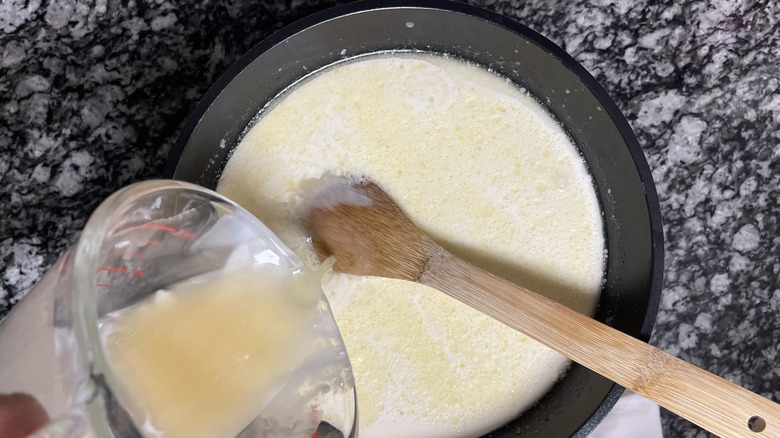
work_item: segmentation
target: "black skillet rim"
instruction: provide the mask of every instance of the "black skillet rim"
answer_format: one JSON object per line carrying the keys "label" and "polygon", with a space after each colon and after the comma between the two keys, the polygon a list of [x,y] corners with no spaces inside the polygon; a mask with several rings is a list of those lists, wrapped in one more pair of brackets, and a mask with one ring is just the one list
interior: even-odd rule
{"label": "black skillet rim", "polygon": [[[651,335],[659,307],[662,288],[664,255],[662,218],[660,205],[652,174],[643,152],[627,120],[606,91],[586,69],[561,48],[538,33],[510,18],[478,7],[446,0],[360,0],[314,13],[298,20],[273,33],[251,49],[223,73],[208,90],[187,118],[178,138],[170,151],[163,173],[164,178],[174,178],[180,160],[194,131],[207,111],[225,88],[250,64],[263,53],[299,32],[323,22],[346,15],[378,9],[408,8],[417,9],[437,9],[472,16],[504,28],[536,45],[552,56],[575,75],[597,100],[613,122],[629,151],[643,186],[650,224],[651,250],[652,256],[649,295],[645,315],[638,338],[647,343]],[[615,384],[600,406],[573,436],[585,436],[590,433],[609,411],[625,389]]]}

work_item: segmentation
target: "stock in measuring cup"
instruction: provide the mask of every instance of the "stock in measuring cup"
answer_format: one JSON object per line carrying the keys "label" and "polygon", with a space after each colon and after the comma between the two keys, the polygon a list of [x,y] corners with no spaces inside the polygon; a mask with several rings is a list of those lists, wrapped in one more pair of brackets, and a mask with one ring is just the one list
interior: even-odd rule
{"label": "stock in measuring cup", "polygon": [[[175,414],[193,424],[220,418],[225,427],[210,425],[210,436],[275,437],[357,437],[357,403],[351,366],[342,340],[317,277],[315,289],[297,290],[308,285],[297,280],[300,276],[315,276],[269,229],[249,213],[218,193],[184,182],[156,180],[134,184],[114,194],[97,207],[78,240],[0,324],[0,393],[24,392],[37,397],[53,421],[33,436],[38,437],[158,437],[161,420],[175,415],[159,410],[172,394],[193,388],[192,407],[179,409]],[[206,376],[229,381],[234,389],[251,388],[255,377],[268,377],[245,367],[240,374],[233,368],[223,370],[222,364],[235,365],[234,361],[263,364],[247,353],[225,347],[231,345],[251,349],[266,338],[280,335],[290,322],[297,327],[286,347],[286,361],[275,371],[277,376],[262,386],[264,394],[241,394],[252,403],[243,417],[228,421],[213,412],[196,411],[230,405],[208,392],[217,387],[221,397],[232,394],[218,383],[205,388],[196,381]],[[146,368],[119,361],[122,352],[143,352],[159,362],[174,358],[180,349],[191,356],[181,358],[161,376],[144,374]],[[267,302],[284,308],[272,322],[253,320],[252,308],[268,313]],[[252,302],[253,297],[268,293],[269,284],[280,286],[275,301]],[[230,310],[241,320],[222,339],[214,329],[232,324]],[[188,305],[182,313],[166,313],[165,306],[177,301]],[[140,315],[139,332],[127,331],[133,315]],[[161,398],[135,390],[162,387]],[[161,342],[155,349],[136,341],[153,338]],[[131,379],[146,376],[147,387]],[[223,289],[204,292],[211,283]],[[159,309],[164,311],[146,314],[144,309]],[[199,339],[186,339],[190,330]],[[160,326],[151,329],[150,321]]]}

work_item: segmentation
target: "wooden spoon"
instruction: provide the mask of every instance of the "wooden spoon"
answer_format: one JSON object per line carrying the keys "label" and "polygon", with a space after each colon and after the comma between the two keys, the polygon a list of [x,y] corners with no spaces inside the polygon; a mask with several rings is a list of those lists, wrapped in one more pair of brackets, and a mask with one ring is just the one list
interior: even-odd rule
{"label": "wooden spoon", "polygon": [[417,282],[439,290],[517,330],[603,376],[657,403],[665,408],[722,437],[780,437],[780,405],[564,306],[476,267],[454,256],[436,244],[415,225],[383,190],[373,183],[335,180],[326,184],[309,199],[303,222],[311,235],[314,248],[321,260],[335,255],[334,271],[350,274],[394,278]]}

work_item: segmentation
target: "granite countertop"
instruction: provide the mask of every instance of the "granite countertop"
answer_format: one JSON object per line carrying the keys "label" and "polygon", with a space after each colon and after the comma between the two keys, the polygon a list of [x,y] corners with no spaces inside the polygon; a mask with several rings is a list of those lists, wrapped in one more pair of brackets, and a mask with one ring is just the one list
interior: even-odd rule
{"label": "granite countertop", "polygon": [[[589,70],[615,100],[633,127],[653,172],[661,203],[666,243],[665,283],[652,344],[776,401],[780,401],[780,254],[780,61],[780,3],[724,0],[639,3],[621,0],[579,1],[483,1],[471,2],[516,19],[560,45]],[[5,315],[76,238],[91,211],[110,193],[131,183],[161,175],[166,156],[188,113],[220,73],[243,53],[279,27],[336,2],[311,0],[248,2],[229,0],[171,2],[166,0],[6,0],[0,3],[0,300],[0,316]],[[700,437],[708,435],[687,421],[664,411],[664,430],[667,437]]]}

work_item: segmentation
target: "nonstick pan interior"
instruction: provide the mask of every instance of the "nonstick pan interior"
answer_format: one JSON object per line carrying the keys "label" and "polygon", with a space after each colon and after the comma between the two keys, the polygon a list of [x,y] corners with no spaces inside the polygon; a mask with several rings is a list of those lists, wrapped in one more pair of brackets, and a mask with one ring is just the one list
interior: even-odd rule
{"label": "nonstick pan interior", "polygon": [[[353,3],[315,14],[285,28],[252,49],[214,84],[189,118],[170,156],[166,176],[215,188],[222,169],[246,127],[268,102],[296,81],[324,66],[358,55],[389,50],[408,50],[448,54],[483,65],[506,77],[527,90],[560,121],[581,152],[593,176],[603,212],[608,252],[606,277],[595,318],[647,342],[656,316],[661,287],[663,262],[663,239],[659,206],[652,178],[644,157],[626,121],[601,86],[565,52],[536,33],[507,18],[474,7],[443,1],[396,2],[383,0]],[[623,391],[619,386],[575,363],[562,379],[539,402],[514,421],[487,436],[494,437],[540,436],[547,437],[586,436],[608,412]]]}

